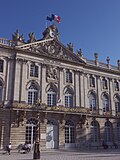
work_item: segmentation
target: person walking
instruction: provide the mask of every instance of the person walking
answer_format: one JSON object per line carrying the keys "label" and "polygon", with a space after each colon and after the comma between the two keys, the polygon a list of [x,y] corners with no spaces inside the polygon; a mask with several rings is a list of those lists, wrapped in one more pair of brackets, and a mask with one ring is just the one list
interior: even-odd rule
{"label": "person walking", "polygon": [[7,151],[10,156],[11,152],[10,154],[11,151],[11,147],[12,147],[10,142],[7,146]]}

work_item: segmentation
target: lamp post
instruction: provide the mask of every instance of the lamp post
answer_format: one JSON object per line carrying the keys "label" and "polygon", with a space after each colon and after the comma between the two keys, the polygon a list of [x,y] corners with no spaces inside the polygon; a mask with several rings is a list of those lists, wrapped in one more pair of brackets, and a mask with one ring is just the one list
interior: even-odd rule
{"label": "lamp post", "polygon": [[40,137],[40,133],[39,135],[40,129],[40,122],[39,117],[40,119],[40,114],[41,113],[37,112],[37,122],[36,131],[36,135],[35,142],[33,155],[33,159],[38,159],[39,160],[40,158],[40,149],[39,147],[40,143],[39,145]]}

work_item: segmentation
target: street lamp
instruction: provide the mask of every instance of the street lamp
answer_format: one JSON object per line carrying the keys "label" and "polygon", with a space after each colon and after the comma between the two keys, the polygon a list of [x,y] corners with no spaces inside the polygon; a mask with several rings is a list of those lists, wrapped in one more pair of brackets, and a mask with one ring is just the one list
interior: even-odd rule
{"label": "street lamp", "polygon": [[39,135],[40,129],[40,122],[39,117],[40,119],[40,114],[41,113],[37,112],[37,122],[36,131],[36,135],[35,142],[33,155],[33,159],[40,159],[40,149],[39,147],[40,143],[39,145],[40,137],[40,133]]}

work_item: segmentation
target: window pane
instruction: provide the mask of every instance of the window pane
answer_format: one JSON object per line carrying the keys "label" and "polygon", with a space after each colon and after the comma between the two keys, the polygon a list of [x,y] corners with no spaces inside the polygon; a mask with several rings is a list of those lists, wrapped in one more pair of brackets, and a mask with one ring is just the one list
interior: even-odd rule
{"label": "window pane", "polygon": [[3,72],[3,67],[4,61],[2,60],[0,60],[0,72]]}

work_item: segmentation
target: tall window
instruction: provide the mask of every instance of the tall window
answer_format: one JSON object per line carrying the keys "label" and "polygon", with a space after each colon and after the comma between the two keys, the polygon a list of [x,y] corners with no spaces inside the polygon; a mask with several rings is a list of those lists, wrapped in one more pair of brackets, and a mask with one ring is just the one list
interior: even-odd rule
{"label": "tall window", "polygon": [[120,113],[120,99],[116,94],[114,98],[115,111],[116,115],[119,111]]}
{"label": "tall window", "polygon": [[68,88],[66,92],[65,93],[65,107],[67,107],[72,108],[73,106],[73,92],[71,91],[72,90]]}
{"label": "tall window", "polygon": [[72,83],[72,72],[69,71],[71,70],[66,70],[66,82],[68,83]]}
{"label": "tall window", "polygon": [[95,78],[91,75],[89,79],[90,87],[95,87]]}
{"label": "tall window", "polygon": [[57,102],[57,95],[55,89],[52,87],[50,87],[49,91],[48,89],[47,98],[47,105],[50,107],[56,106]]}
{"label": "tall window", "polygon": [[36,137],[36,131],[37,121],[35,119],[31,118],[31,119],[27,121],[26,126],[26,134],[25,141],[30,144],[33,145],[34,142]]}
{"label": "tall window", "polygon": [[95,94],[91,92],[89,96],[89,103],[90,111],[95,111],[96,109],[96,98]]}
{"label": "tall window", "polygon": [[116,127],[117,133],[117,138],[116,136],[118,142],[119,141],[120,143],[120,122],[118,123],[117,124],[117,129]]}
{"label": "tall window", "polygon": [[107,81],[104,77],[102,80],[102,83],[103,89],[108,89],[108,86]]}
{"label": "tall window", "polygon": [[65,127],[65,143],[75,143],[75,127],[72,121],[68,120],[67,122],[66,120]]}
{"label": "tall window", "polygon": [[35,104],[37,102],[38,96],[38,91],[35,85],[36,84],[33,84],[29,87],[28,92],[28,104]]}
{"label": "tall window", "polygon": [[111,142],[112,140],[112,124],[108,121],[109,122],[105,122],[105,126],[104,139],[105,142]]}
{"label": "tall window", "polygon": [[117,81],[115,79],[114,83],[114,87],[115,91],[119,91],[119,85]]}
{"label": "tall window", "polygon": [[2,100],[3,86],[1,80],[0,82],[0,103]]}
{"label": "tall window", "polygon": [[38,77],[38,66],[37,66],[33,64],[30,66],[30,76],[33,77]]}
{"label": "tall window", "polygon": [[2,60],[0,60],[0,72],[3,72],[4,61]]}
{"label": "tall window", "polygon": [[91,141],[94,142],[98,142],[99,140],[100,131],[98,122],[94,120],[94,121],[91,122]]}
{"label": "tall window", "polygon": [[108,112],[109,110],[109,102],[108,97],[105,93],[102,98],[103,104],[103,112]]}

